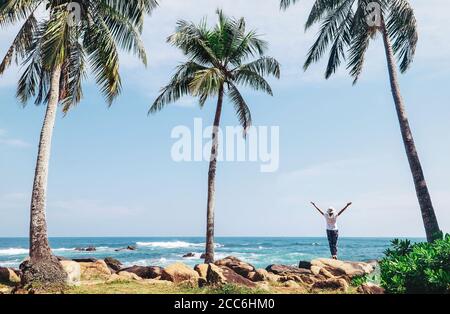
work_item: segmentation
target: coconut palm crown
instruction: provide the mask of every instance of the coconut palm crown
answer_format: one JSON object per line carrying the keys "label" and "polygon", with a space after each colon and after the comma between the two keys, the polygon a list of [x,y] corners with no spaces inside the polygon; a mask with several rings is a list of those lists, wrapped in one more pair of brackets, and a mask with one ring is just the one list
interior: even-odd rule
{"label": "coconut palm crown", "polygon": [[[224,95],[228,97],[234,108],[245,133],[252,123],[251,112],[237,86],[242,86],[262,91],[272,96],[272,89],[264,77],[270,75],[280,78],[280,64],[273,58],[264,56],[268,44],[253,30],[247,31],[244,18],[236,19],[227,17],[222,11],[218,10],[218,22],[214,28],[209,29],[205,19],[198,25],[182,20],[178,22],[175,33],[168,38],[168,42],[178,48],[187,56],[188,60],[177,68],[176,72],[167,86],[162,89],[161,93],[150,108],[150,113],[154,113],[162,109],[168,104],[188,95],[199,98],[200,107],[204,106],[207,100],[217,96],[217,103],[212,135],[211,155],[208,176],[207,226],[205,263],[214,262],[214,217],[215,195],[215,180],[218,146],[218,138],[217,134],[220,123]],[[252,61],[248,59],[257,59]]]}

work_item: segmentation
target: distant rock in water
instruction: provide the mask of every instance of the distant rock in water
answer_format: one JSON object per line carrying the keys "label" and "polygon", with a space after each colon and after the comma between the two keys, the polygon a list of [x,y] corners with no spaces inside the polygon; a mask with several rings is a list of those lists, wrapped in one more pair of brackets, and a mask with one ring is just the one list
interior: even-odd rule
{"label": "distant rock in water", "polygon": [[191,253],[188,253],[184,255],[183,254],[183,258],[186,258],[195,257],[195,253],[189,252]]}
{"label": "distant rock in water", "polygon": [[94,246],[90,246],[86,248],[75,248],[76,251],[80,251],[91,252],[96,251],[96,248]]}
{"label": "distant rock in water", "polygon": [[128,246],[124,248],[115,249],[115,252],[118,252],[126,250],[132,251],[137,250],[137,247],[135,246],[129,245],[131,246]]}

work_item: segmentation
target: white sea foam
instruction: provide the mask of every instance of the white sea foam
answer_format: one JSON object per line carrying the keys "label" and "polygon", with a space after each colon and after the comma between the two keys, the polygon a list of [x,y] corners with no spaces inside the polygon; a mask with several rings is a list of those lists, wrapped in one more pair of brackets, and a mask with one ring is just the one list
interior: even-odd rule
{"label": "white sea foam", "polygon": [[72,251],[76,250],[74,249],[76,248],[54,248],[56,249],[52,249],[52,251],[57,252]]}
{"label": "white sea foam", "polygon": [[[179,248],[197,247],[201,247],[205,246],[205,243],[193,243],[182,241],[170,241],[168,242],[137,242],[135,243],[139,246],[148,247],[157,247],[170,249]],[[214,245],[217,247],[221,247],[224,245],[218,244]]]}
{"label": "white sea foam", "polygon": [[19,255],[28,254],[28,249],[22,248],[8,248],[6,249],[0,249],[0,255]]}

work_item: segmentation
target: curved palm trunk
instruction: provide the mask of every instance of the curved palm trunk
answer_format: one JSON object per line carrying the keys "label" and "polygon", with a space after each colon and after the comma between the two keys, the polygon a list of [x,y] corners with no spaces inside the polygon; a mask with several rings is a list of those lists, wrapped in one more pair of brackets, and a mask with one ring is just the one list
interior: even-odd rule
{"label": "curved palm trunk", "polygon": [[208,176],[208,188],[207,211],[207,221],[206,242],[206,246],[205,263],[214,263],[214,218],[215,196],[215,181],[217,162],[217,156],[219,143],[218,134],[222,109],[224,90],[222,85],[219,91],[217,106],[215,116],[213,128],[211,153]]}
{"label": "curved palm trunk", "polygon": [[51,78],[50,95],[41,132],[32,193],[30,213],[30,259],[27,265],[24,266],[24,278],[25,283],[39,282],[40,284],[53,283],[60,283],[65,279],[65,275],[60,265],[57,260],[52,254],[48,241],[46,217],[46,202],[48,171],[51,148],[52,136],[57,113],[57,108],[59,100],[59,88],[61,73],[61,66],[55,66]]}
{"label": "curved palm trunk", "polygon": [[421,211],[428,243],[436,239],[440,235],[440,231],[437,219],[434,210],[431,199],[423,172],[410,127],[404,103],[400,93],[395,61],[392,46],[385,25],[382,25],[382,32],[389,73],[392,94],[395,104],[402,136],[414,182],[417,196]]}

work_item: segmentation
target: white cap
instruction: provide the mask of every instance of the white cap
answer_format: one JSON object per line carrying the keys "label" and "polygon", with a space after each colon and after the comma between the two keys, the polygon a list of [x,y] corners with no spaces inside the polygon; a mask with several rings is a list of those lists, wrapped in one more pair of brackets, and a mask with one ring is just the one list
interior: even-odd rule
{"label": "white cap", "polygon": [[327,211],[329,214],[337,212],[336,211],[334,207],[333,207],[329,207]]}

